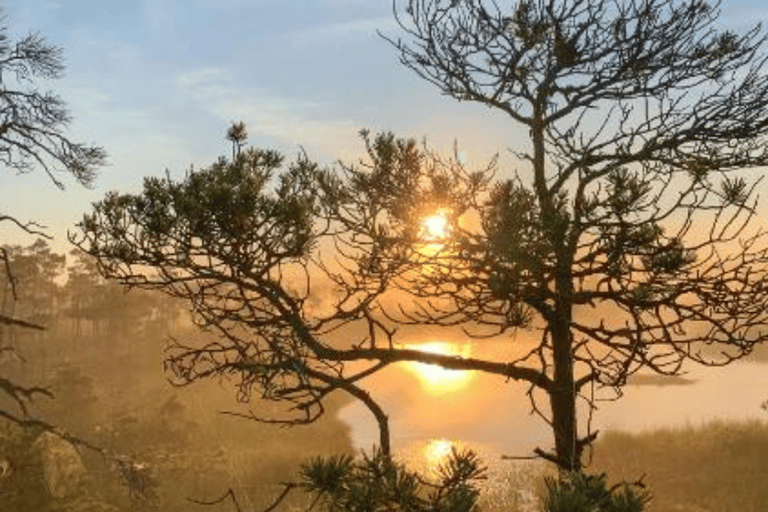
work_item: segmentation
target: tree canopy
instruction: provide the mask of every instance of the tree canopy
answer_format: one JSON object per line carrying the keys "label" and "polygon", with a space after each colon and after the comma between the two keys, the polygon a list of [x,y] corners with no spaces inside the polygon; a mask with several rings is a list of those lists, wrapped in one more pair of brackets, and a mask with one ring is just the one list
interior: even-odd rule
{"label": "tree canopy", "polygon": [[[254,391],[267,399],[290,402],[299,416],[259,419],[282,422],[310,422],[322,413],[322,402],[331,391],[343,390],[366,404],[378,421],[383,452],[390,452],[387,416],[363,384],[366,377],[398,361],[420,361],[448,368],[480,371],[528,383],[535,410],[552,426],[554,448],[536,448],[536,454],[568,470],[581,470],[584,449],[598,434],[580,423],[576,405],[582,398],[591,416],[596,389],[620,391],[629,376],[641,369],[674,376],[686,360],[717,366],[741,357],[767,338],[768,300],[765,235],[750,224],[757,214],[757,179],[750,171],[767,165],[768,85],[760,49],[765,37],[758,27],[741,36],[717,29],[717,9],[700,0],[529,0],[503,8],[498,2],[411,0],[394,10],[404,31],[403,39],[392,39],[403,63],[456,99],[483,103],[529,129],[527,144],[517,152],[519,166],[500,180],[496,162],[472,172],[457,158],[442,158],[410,140],[363,132],[368,156],[362,163],[324,168],[302,155],[286,167],[279,153],[243,147],[245,126],[232,126],[233,157],[187,173],[183,179],[147,178],[140,194],[109,193],[81,222],[72,242],[96,258],[102,274],[130,286],[157,289],[188,300],[200,327],[219,333],[219,342],[200,346],[178,344],[168,359],[169,369],[183,384],[214,375],[234,376],[244,400]],[[505,336],[514,344],[519,328],[538,332],[538,341],[520,358],[501,361],[435,354],[398,345],[397,327],[410,324],[464,328],[468,337]],[[423,220],[438,213],[446,218],[446,228],[427,234]]]}
{"label": "tree canopy", "polygon": [[[699,0],[524,0],[508,6],[495,2],[411,0],[395,11],[405,36],[390,40],[400,53],[401,62],[454,99],[481,103],[528,129],[528,142],[518,152],[517,178],[496,185],[486,205],[483,230],[463,257],[446,262],[445,272],[421,286],[424,295],[451,298],[454,308],[422,314],[422,320],[463,322],[470,319],[497,324],[501,331],[532,322],[542,328],[541,343],[529,361],[551,376],[549,415],[555,435],[554,460],[562,467],[579,469],[582,449],[593,435],[577,436],[575,395],[596,385],[620,389],[628,376],[642,368],[675,375],[685,360],[721,365],[747,353],[766,337],[766,252],[763,232],[747,227],[757,213],[756,188],[761,178],[752,173],[766,164],[765,137],[768,130],[768,79],[761,49],[766,35],[757,27],[741,35],[717,27],[718,6]],[[471,276],[459,291],[452,276],[461,271]],[[702,350],[702,344],[718,346],[716,350]]]}

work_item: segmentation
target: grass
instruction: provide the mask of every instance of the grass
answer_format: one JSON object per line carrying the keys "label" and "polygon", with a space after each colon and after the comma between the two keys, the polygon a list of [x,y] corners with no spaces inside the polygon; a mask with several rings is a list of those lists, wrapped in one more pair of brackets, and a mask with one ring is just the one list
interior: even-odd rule
{"label": "grass", "polygon": [[611,481],[635,481],[642,475],[655,496],[648,512],[766,512],[768,506],[768,423],[756,421],[734,422],[717,421],[702,426],[660,430],[639,434],[609,432],[603,435],[595,445],[593,460],[588,472],[607,472]]}

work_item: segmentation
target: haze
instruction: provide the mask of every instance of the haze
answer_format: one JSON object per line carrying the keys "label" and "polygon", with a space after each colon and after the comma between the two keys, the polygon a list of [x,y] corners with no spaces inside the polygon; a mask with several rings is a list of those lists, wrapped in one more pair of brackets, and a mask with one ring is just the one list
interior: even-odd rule
{"label": "haze", "polygon": [[[53,239],[48,245],[55,254],[69,254],[66,232],[109,190],[138,191],[144,176],[168,174],[179,178],[192,166],[204,165],[231,151],[223,136],[232,120],[247,123],[250,146],[278,149],[291,158],[303,149],[313,159],[330,164],[336,160],[355,161],[366,149],[357,133],[362,128],[427,139],[431,147],[448,154],[455,139],[468,166],[481,165],[500,152],[502,168],[511,175],[514,162],[508,151],[522,137],[503,117],[478,106],[449,99],[399,64],[395,51],[375,31],[397,35],[389,0],[189,0],[97,1],[8,0],[2,3],[11,37],[37,31],[66,52],[66,78],[46,85],[63,96],[72,111],[71,137],[104,146],[111,164],[102,170],[92,191],[67,180],[65,192],[55,188],[43,173],[0,173],[2,212],[43,224]],[[376,439],[375,427],[364,409],[339,396],[332,401],[329,414],[317,426],[283,429],[217,413],[223,409],[248,414],[230,385],[214,382],[182,389],[170,387],[161,368],[165,339],[202,336],[193,329],[182,305],[147,295],[125,296],[98,279],[76,288],[73,273],[62,268],[45,285],[53,303],[47,310],[52,328],[46,333],[16,334],[25,362],[4,356],[0,365],[11,376],[52,385],[62,396],[34,410],[84,437],[120,448],[156,467],[169,510],[233,510],[231,501],[208,507],[191,504],[185,499],[212,500],[231,488],[237,490],[248,510],[263,510],[304,457],[369,448]],[[648,471],[642,464],[660,464],[652,485],[657,493],[689,492],[714,486],[725,496],[741,493],[768,511],[768,497],[739,487],[763,486],[768,466],[752,479],[711,482],[707,473],[691,484],[671,461],[668,466],[647,455],[652,441],[678,458],[682,438],[698,440],[683,453],[703,453],[715,463],[726,461],[725,473],[741,471],[768,446],[767,414],[760,405],[768,396],[767,354],[760,352],[750,361],[716,372],[691,367],[690,382],[636,381],[619,402],[601,407],[597,426],[611,432],[596,450],[595,465],[631,478]],[[408,362],[370,380],[370,388],[391,416],[393,439],[400,458],[415,467],[433,471],[455,445],[472,447],[486,457],[493,474],[486,505],[530,511],[534,478],[546,471],[533,463],[502,461],[500,455],[529,455],[535,444],[548,442],[546,426],[532,416],[524,389],[499,379]],[[499,340],[469,345],[454,332],[425,329],[412,334],[408,341],[424,350],[467,357],[475,353],[492,353],[503,359],[509,347]],[[768,19],[768,7],[756,1],[724,1],[720,21],[737,32]],[[123,491],[98,456],[83,456],[105,496],[121,496]],[[30,247],[37,239],[5,225],[0,227],[2,244]],[[444,219],[436,216],[424,228],[436,240],[446,231]],[[95,309],[72,310],[67,298],[78,296]],[[250,409],[272,412],[266,403],[250,404]],[[763,209],[756,224],[768,222]],[[131,506],[125,495],[119,505]]]}

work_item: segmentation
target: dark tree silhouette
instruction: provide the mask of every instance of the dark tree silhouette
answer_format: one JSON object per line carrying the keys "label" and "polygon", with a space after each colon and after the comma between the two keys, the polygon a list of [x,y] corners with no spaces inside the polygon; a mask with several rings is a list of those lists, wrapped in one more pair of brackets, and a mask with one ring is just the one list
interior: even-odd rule
{"label": "dark tree silhouette", "polygon": [[[401,62],[449,96],[489,107],[528,129],[528,145],[516,153],[521,162],[517,179],[496,185],[482,211],[482,231],[467,234],[441,271],[411,283],[422,297],[440,297],[451,306],[424,310],[414,320],[448,324],[480,323],[498,327],[499,333],[526,324],[541,329],[541,342],[525,359],[510,364],[537,368],[542,378],[530,382],[547,394],[551,408],[545,415],[555,434],[555,451],[539,454],[566,469],[580,469],[583,448],[595,437],[593,431],[579,437],[576,396],[599,385],[619,390],[629,376],[643,367],[665,375],[677,375],[685,359],[716,366],[742,356],[767,337],[768,295],[765,285],[767,256],[763,232],[746,229],[756,212],[756,180],[747,171],[768,164],[765,147],[768,130],[768,78],[760,48],[766,38],[758,26],[743,35],[717,29],[718,6],[699,0],[523,0],[512,5],[479,1],[407,0],[394,10],[405,38],[389,40],[400,53]],[[702,344],[712,345],[716,350],[702,351]]]}
{"label": "dark tree silhouette", "polygon": [[[62,172],[70,174],[82,185],[91,186],[99,167],[105,164],[106,154],[102,148],[74,142],[67,137],[64,130],[71,119],[63,99],[51,92],[40,92],[37,87],[41,81],[59,78],[64,70],[62,50],[50,44],[39,34],[31,33],[17,41],[10,40],[4,27],[0,27],[0,161],[7,169],[20,173],[42,169],[59,189],[64,186],[59,176]],[[36,394],[51,394],[40,387],[24,387],[0,377],[0,390],[15,400],[26,417],[26,403]],[[41,322],[8,315],[4,308],[0,313],[0,352],[14,349],[3,336],[8,326],[39,330],[45,329]],[[0,250],[0,262],[5,279],[3,306],[10,302],[5,300],[9,292],[12,302],[18,298],[17,281],[13,268],[13,261],[4,245]],[[35,221],[25,222],[6,212],[0,212],[0,222],[13,224],[22,232],[49,238]],[[21,418],[11,412],[0,409],[0,416],[22,425],[46,426],[37,420]]]}
{"label": "dark tree silhouette", "polygon": [[232,142],[233,148],[232,159],[234,160],[242,149],[242,147],[247,139],[247,130],[244,122],[236,122],[238,123],[233,123],[227,132],[227,139]]}
{"label": "dark tree silhouette", "polygon": [[40,34],[32,33],[17,41],[10,41],[3,26],[0,30],[0,82],[2,86],[0,93],[0,162],[18,172],[27,172],[36,169],[43,169],[57,187],[65,188],[59,176],[61,172],[71,174],[79,183],[88,186],[94,181],[97,169],[105,163],[106,155],[102,148],[71,141],[64,132],[71,119],[65,103],[60,97],[52,92],[41,92],[36,88],[40,81],[61,78],[64,69],[62,49],[49,44]]}
{"label": "dark tree silhouette", "polygon": [[[92,184],[98,168],[105,164],[106,154],[102,148],[71,141],[64,132],[71,119],[65,104],[61,98],[52,92],[40,92],[37,87],[40,81],[61,78],[64,68],[62,49],[49,44],[40,34],[32,33],[17,41],[10,40],[5,27],[0,27],[0,142],[0,160],[8,169],[18,172],[27,172],[41,168],[58,188],[65,187],[59,176],[63,172],[70,174],[81,184],[88,186]],[[0,222],[12,223],[25,233],[47,237],[40,226],[34,222],[22,222],[9,213],[0,212]],[[30,327],[27,322],[0,314],[0,323]],[[7,253],[2,249],[0,253],[6,274],[12,276]]]}
{"label": "dark tree silhouette", "polygon": [[[397,361],[420,361],[453,369],[476,370],[528,383],[533,406],[553,428],[554,450],[536,449],[536,454],[567,470],[581,470],[584,450],[598,434],[578,424],[577,404],[582,397],[591,416],[596,389],[620,391],[628,376],[643,368],[665,375],[677,375],[686,360],[717,366],[741,357],[768,337],[765,235],[749,226],[756,213],[756,181],[748,171],[768,164],[764,146],[768,123],[768,82],[759,50],[764,38],[757,28],[742,36],[716,30],[717,10],[698,0],[592,0],[520,2],[506,10],[489,1],[410,1],[398,15],[408,40],[395,42],[404,63],[457,99],[477,101],[498,109],[529,129],[529,147],[518,152],[521,162],[516,179],[494,181],[495,164],[470,173],[457,158],[444,160],[411,142],[386,134],[366,138],[368,160],[324,170],[303,156],[283,170],[280,154],[249,148],[203,169],[191,171],[181,180],[148,178],[140,195],[110,193],[81,223],[73,242],[97,259],[102,274],[130,286],[160,290],[188,300],[201,327],[219,333],[219,342],[202,345],[178,343],[167,364],[182,384],[215,375],[235,377],[244,400],[254,390],[264,398],[291,403],[300,415],[263,421],[310,422],[322,413],[322,401],[332,390],[344,390],[363,402],[377,418],[383,452],[389,453],[388,418],[362,384],[364,378]],[[464,328],[469,336],[509,335],[522,328],[537,330],[540,340],[518,359],[501,361],[433,354],[397,346],[396,326],[414,324]],[[422,220],[438,211],[449,220],[446,234],[426,233]],[[537,407],[542,397],[549,401],[549,410]]]}
{"label": "dark tree silhouette", "polygon": [[[390,452],[387,416],[359,381],[396,361],[425,361],[461,369],[478,369],[514,378],[535,376],[531,370],[510,368],[507,364],[394,348],[394,333],[378,304],[390,287],[390,282],[403,272],[412,272],[421,248],[419,220],[426,213],[414,193],[420,193],[417,183],[430,179],[432,171],[423,166],[425,159],[414,143],[383,134],[368,144],[371,168],[345,167],[343,179],[302,157],[273,179],[284,158],[275,152],[249,148],[238,153],[233,163],[222,158],[209,167],[190,171],[179,183],[169,178],[146,178],[141,195],[108,194],[79,225],[80,232],[69,237],[80,249],[96,258],[101,274],[129,286],[158,290],[188,300],[199,326],[220,335],[220,342],[202,346],[178,343],[167,359],[168,368],[182,384],[219,374],[237,378],[241,398],[247,399],[255,389],[263,398],[291,403],[297,416],[258,419],[280,423],[309,423],[323,413],[323,400],[333,390],[343,390],[365,403],[379,422],[381,449]],[[401,254],[392,257],[397,243]]]}

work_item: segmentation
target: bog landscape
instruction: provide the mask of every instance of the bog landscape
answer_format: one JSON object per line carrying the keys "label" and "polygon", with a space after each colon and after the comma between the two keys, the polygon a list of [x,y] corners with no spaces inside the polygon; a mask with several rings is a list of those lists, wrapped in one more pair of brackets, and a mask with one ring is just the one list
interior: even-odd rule
{"label": "bog landscape", "polygon": [[351,0],[294,0],[274,4],[249,0],[158,0],[102,6],[79,2],[7,2],[0,41],[0,198],[0,510],[26,512],[249,511],[767,512],[768,506],[768,236],[763,177],[768,167],[768,32],[758,23],[768,8],[693,0],[401,0],[381,4]]}

